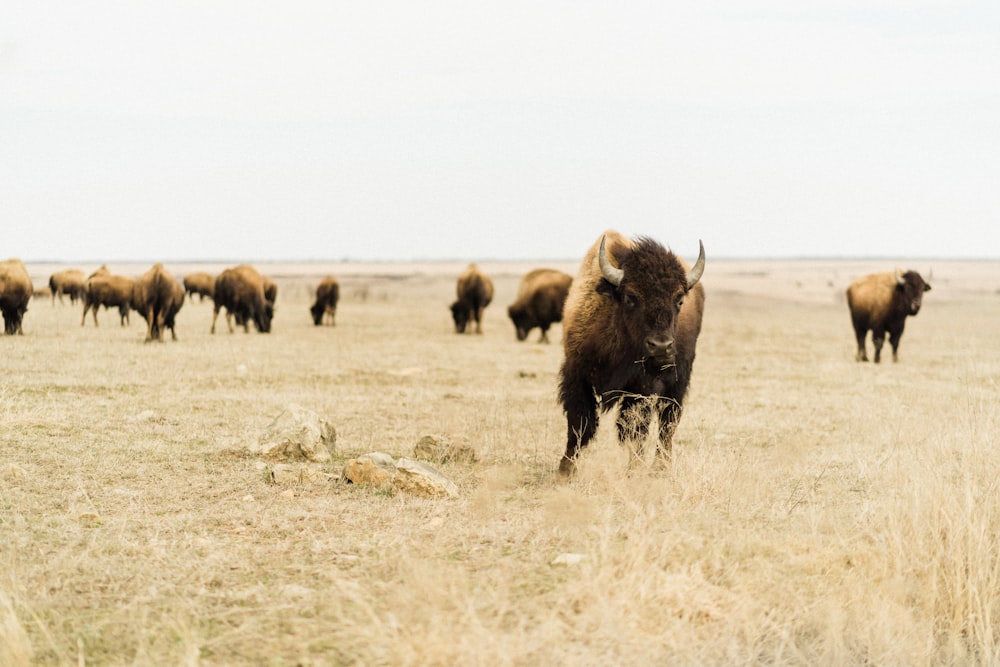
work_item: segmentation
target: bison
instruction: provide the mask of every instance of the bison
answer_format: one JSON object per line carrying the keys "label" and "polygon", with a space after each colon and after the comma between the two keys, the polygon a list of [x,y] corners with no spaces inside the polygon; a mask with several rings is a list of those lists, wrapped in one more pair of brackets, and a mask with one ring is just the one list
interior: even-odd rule
{"label": "bison", "polygon": [[703,244],[693,268],[654,240],[643,236],[631,241],[615,231],[608,231],[590,248],[572,284],[564,310],[564,360],[560,370],[559,395],[567,420],[567,445],[558,469],[565,476],[575,472],[577,455],[588,445],[597,430],[599,413],[618,405],[617,432],[619,442],[631,444],[632,462],[641,457],[653,410],[658,414],[659,432],[657,458],[660,463],[669,459],[673,435],[680,418],[682,403],[689,385],[704,308],[704,289],[699,282],[706,264]]}
{"label": "bison", "polygon": [[193,299],[195,295],[199,295],[199,301],[204,301],[204,297],[213,298],[215,277],[206,272],[193,272],[184,277],[183,282],[185,293],[189,298]]}
{"label": "bison", "polygon": [[174,328],[176,314],[183,305],[186,293],[183,287],[171,273],[167,271],[161,263],[156,263],[134,283],[132,297],[132,306],[147,322],[146,343],[154,340],[162,341],[164,328],[170,329],[173,340],[178,340]]}
{"label": "bison", "polygon": [[97,312],[100,306],[108,308],[117,307],[119,311],[121,327],[130,323],[129,313],[134,280],[124,276],[112,275],[105,265],[103,265],[88,277],[84,299],[84,307],[81,326],[85,325],[87,312],[92,309],[94,325],[98,326]]}
{"label": "bison", "polygon": [[868,362],[865,343],[867,332],[871,329],[874,348],[874,362],[879,364],[885,335],[888,331],[894,362],[898,361],[898,349],[907,316],[915,316],[921,309],[923,293],[932,289],[916,271],[896,271],[868,275],[855,280],[845,291],[857,343],[856,361]]}
{"label": "bison", "polygon": [[547,332],[552,323],[562,321],[563,309],[573,277],[561,271],[543,268],[534,270],[525,275],[520,284],[517,297],[514,303],[508,307],[508,314],[515,327],[517,341],[524,341],[533,327],[538,327],[542,333],[539,342],[549,342]]}
{"label": "bison", "polygon": [[336,310],[339,298],[339,284],[337,280],[330,276],[326,276],[321,281],[316,290],[316,296],[315,303],[311,306],[310,311],[315,325],[320,326],[323,322],[325,314],[327,315],[330,324],[335,325]]}
{"label": "bison", "polygon": [[28,305],[34,291],[32,282],[25,266],[20,259],[14,258],[0,262],[0,311],[4,320],[4,328],[5,334],[23,334],[22,321]]}
{"label": "bison", "polygon": [[468,266],[458,278],[456,291],[457,299],[451,306],[456,333],[465,333],[470,320],[475,320],[475,333],[482,334],[481,320],[484,309],[489,305],[493,296],[493,284],[490,278],[481,272],[474,263]]}
{"label": "bison", "polygon": [[231,318],[236,317],[237,323],[243,326],[245,332],[249,333],[249,321],[253,320],[259,332],[266,333],[270,332],[272,307],[265,297],[263,277],[250,265],[240,265],[225,270],[216,278],[214,289],[214,308],[211,333],[215,333],[216,321],[221,308],[226,307],[226,319],[230,332],[234,331]]}
{"label": "bison", "polygon": [[49,279],[49,285],[53,306],[58,295],[60,303],[64,303],[63,298],[64,294],[69,296],[71,304],[76,303],[77,300],[85,298],[86,288],[86,280],[83,271],[76,269],[66,269],[52,274]]}

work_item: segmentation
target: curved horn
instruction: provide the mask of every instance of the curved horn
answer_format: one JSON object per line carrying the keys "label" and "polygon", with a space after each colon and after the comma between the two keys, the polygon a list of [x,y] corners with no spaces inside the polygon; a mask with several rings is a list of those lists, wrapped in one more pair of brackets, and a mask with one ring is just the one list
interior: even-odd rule
{"label": "curved horn", "polygon": [[605,246],[605,236],[602,236],[599,252],[599,264],[603,277],[615,287],[619,286],[624,276],[624,271],[611,265],[608,259]]}
{"label": "curved horn", "polygon": [[904,285],[905,281],[904,274],[902,270],[896,267],[894,276],[895,278],[895,282],[899,285]]}
{"label": "curved horn", "polygon": [[699,239],[699,248],[700,246],[699,256],[695,264],[687,273],[687,289],[690,290],[700,279],[704,271],[705,265],[705,253],[703,243]]}

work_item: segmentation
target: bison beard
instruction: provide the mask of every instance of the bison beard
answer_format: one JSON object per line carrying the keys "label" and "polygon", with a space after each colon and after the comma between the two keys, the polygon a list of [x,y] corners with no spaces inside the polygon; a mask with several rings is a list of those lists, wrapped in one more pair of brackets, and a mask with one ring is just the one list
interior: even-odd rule
{"label": "bison beard", "polygon": [[617,434],[620,441],[631,444],[633,460],[643,455],[643,444],[655,411],[659,421],[657,455],[661,461],[670,456],[671,444],[690,379],[703,312],[704,290],[698,282],[705,266],[704,247],[690,271],[682,261],[653,239],[641,238],[631,241],[611,230],[590,248],[569,292],[564,313],[564,361],[560,371],[560,399],[567,418],[567,446],[558,468],[563,475],[573,474],[578,453],[587,446],[597,430],[599,413],[618,405]]}

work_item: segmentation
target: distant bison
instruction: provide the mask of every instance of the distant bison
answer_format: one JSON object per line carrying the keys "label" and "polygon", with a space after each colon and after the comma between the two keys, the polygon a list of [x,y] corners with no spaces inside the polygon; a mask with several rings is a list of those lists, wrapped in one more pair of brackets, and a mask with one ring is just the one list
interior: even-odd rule
{"label": "distant bison", "polygon": [[457,299],[451,306],[456,333],[464,333],[470,320],[475,322],[475,333],[482,334],[482,328],[481,321],[484,309],[489,305],[492,300],[494,288],[491,279],[482,273],[475,264],[470,264],[458,278],[456,290],[457,294]]}
{"label": "distant bison", "polygon": [[87,279],[84,300],[84,307],[81,326],[85,325],[87,312],[92,309],[94,325],[98,326],[97,312],[100,306],[108,308],[114,307],[119,309],[121,327],[130,323],[129,314],[134,280],[124,276],[112,275],[104,264]]}
{"label": "distant bison", "polygon": [[65,269],[67,270],[57,271],[50,276],[49,283],[53,305],[57,296],[58,296],[60,303],[64,303],[63,298],[64,294],[69,296],[71,304],[76,302],[79,299],[85,299],[86,283],[85,274],[80,269]]}
{"label": "distant bison", "polygon": [[323,322],[325,314],[331,325],[335,325],[336,310],[339,299],[339,284],[337,280],[330,276],[325,276],[317,286],[315,302],[310,309],[311,314],[315,325],[320,326]]}
{"label": "distant bison", "polygon": [[573,474],[578,453],[588,445],[597,430],[599,412],[618,404],[617,432],[619,441],[633,445],[632,457],[641,457],[653,410],[658,414],[659,430],[658,459],[665,460],[670,454],[673,435],[680,418],[682,403],[689,385],[703,313],[704,291],[699,281],[706,265],[703,245],[696,263],[689,270],[683,261],[654,240],[643,237],[633,240],[609,230],[590,248],[572,284],[564,311],[564,360],[560,372],[559,396],[567,418],[567,445],[558,470],[565,475]]}
{"label": "distant bison", "polygon": [[174,329],[176,314],[183,305],[186,294],[180,282],[159,263],[154,264],[154,266],[136,280],[133,287],[132,306],[147,322],[146,342],[155,340],[162,341],[164,328],[170,329],[173,340],[178,340]]}
{"label": "distant bison", "polygon": [[25,266],[20,259],[13,258],[5,261],[0,261],[0,311],[4,320],[4,326],[5,334],[23,334],[22,321],[28,305],[34,291],[32,282]]}
{"label": "distant bison", "polygon": [[272,309],[265,297],[263,277],[253,267],[245,264],[224,270],[216,279],[214,289],[214,308],[211,333],[215,333],[216,321],[221,308],[226,307],[226,320],[230,333],[234,331],[231,318],[235,317],[239,325],[243,326],[245,332],[249,332],[249,322],[253,320],[259,332],[266,333],[270,331]]}
{"label": "distant bison", "polygon": [[508,309],[508,314],[514,325],[517,341],[524,341],[533,327],[538,327],[542,333],[539,342],[549,342],[547,332],[552,323],[562,321],[563,309],[573,277],[561,271],[543,268],[534,270],[525,275],[520,284],[516,300]]}
{"label": "distant bison", "polygon": [[183,280],[184,289],[186,295],[193,299],[195,295],[199,295],[199,301],[203,301],[205,297],[213,298],[215,277],[206,272],[193,272],[185,276]]}
{"label": "distant bison", "polygon": [[879,364],[885,335],[888,331],[894,362],[898,361],[898,349],[907,316],[915,316],[921,309],[923,293],[932,289],[916,271],[896,271],[867,275],[853,282],[846,290],[848,305],[857,343],[856,361],[868,361],[865,343],[867,332],[871,329],[874,348],[874,362]]}

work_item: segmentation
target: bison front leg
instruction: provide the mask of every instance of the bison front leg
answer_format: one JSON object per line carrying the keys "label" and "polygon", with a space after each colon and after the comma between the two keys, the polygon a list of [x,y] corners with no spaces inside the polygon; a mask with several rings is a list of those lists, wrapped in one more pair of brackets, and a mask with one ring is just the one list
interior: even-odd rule
{"label": "bison front leg", "polygon": [[675,399],[664,399],[659,415],[659,441],[656,452],[656,465],[662,466],[669,462],[672,454],[672,440],[681,417],[682,410],[681,406]]}
{"label": "bison front leg", "polygon": [[889,339],[892,351],[892,356],[893,362],[898,362],[898,349],[903,331],[903,327],[901,326],[897,329],[889,331]]}
{"label": "bison front leg", "polygon": [[881,352],[885,338],[885,330],[873,330],[872,337],[874,348],[874,355],[873,359],[874,363],[880,363],[881,357]]}
{"label": "bison front leg", "polygon": [[572,475],[576,469],[576,460],[581,452],[589,443],[596,432],[598,421],[598,409],[596,396],[588,383],[575,383],[572,387],[564,384],[561,392],[564,410],[567,417],[567,441],[565,453],[560,461],[559,470],[560,474],[567,476]]}
{"label": "bison front leg", "polygon": [[634,468],[642,459],[645,448],[645,441],[648,435],[648,430],[651,419],[651,408],[648,400],[643,398],[628,397],[621,400],[619,414],[616,424],[619,442],[627,447],[629,452],[629,468]]}

